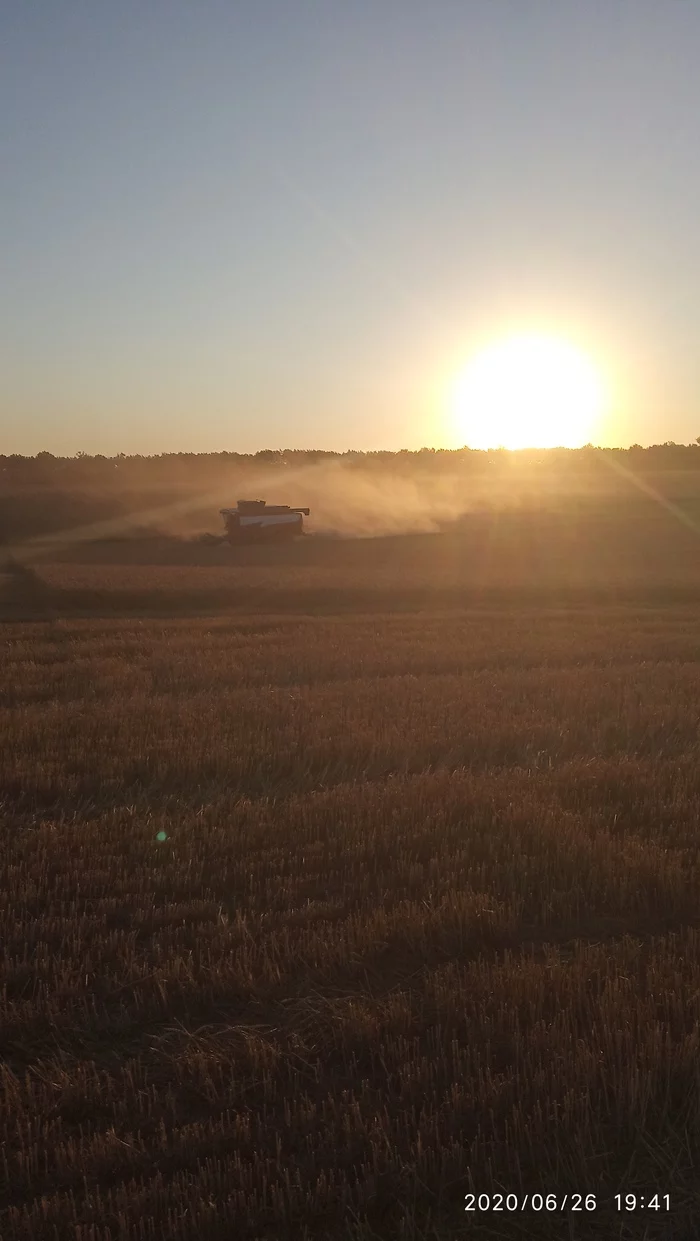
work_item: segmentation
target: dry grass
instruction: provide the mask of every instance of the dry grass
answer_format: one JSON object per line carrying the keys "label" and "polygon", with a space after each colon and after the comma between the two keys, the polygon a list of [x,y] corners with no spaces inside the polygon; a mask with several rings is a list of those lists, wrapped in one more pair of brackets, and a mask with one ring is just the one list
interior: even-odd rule
{"label": "dry grass", "polygon": [[[239,1238],[449,1241],[459,1237],[690,1240],[698,1218],[700,1143],[700,639],[694,607],[501,608],[398,611],[388,587],[389,611],[362,615],[85,619],[56,615],[53,620],[0,625],[1,985],[0,1234],[5,1241]],[[464,1215],[464,1193],[596,1193],[597,1213]],[[617,1215],[615,1193],[671,1194],[671,1212]],[[45,565],[37,578],[55,591],[87,588],[65,574],[122,570]],[[104,590],[161,591],[173,603],[172,581],[147,576],[135,586],[111,576]]]}

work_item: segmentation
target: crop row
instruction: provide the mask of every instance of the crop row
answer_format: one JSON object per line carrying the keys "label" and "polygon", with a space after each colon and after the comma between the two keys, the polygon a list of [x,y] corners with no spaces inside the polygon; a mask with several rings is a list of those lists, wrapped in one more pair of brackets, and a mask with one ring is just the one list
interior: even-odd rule
{"label": "crop row", "polygon": [[[696,1184],[700,1142],[699,693],[698,638],[687,612],[604,612],[249,620],[74,622],[2,626],[0,766],[0,1234],[4,1240],[174,1238],[347,1238],[561,1237],[689,1238],[698,1207]],[[503,1191],[595,1192],[610,1206],[617,1192],[672,1193],[672,1219],[615,1221],[602,1207],[596,1219],[483,1219],[477,1232],[463,1220],[463,1194]]]}

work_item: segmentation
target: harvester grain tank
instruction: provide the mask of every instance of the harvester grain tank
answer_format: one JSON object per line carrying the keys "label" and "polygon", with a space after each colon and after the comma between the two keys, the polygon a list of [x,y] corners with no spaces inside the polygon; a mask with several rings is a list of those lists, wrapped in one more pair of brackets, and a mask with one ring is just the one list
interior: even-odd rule
{"label": "harvester grain tank", "polygon": [[227,508],[220,510],[225,524],[228,540],[232,544],[265,541],[290,541],[294,538],[304,534],[303,525],[303,516],[309,516],[310,508],[295,508],[285,505],[269,505],[263,500],[238,500],[235,508]]}

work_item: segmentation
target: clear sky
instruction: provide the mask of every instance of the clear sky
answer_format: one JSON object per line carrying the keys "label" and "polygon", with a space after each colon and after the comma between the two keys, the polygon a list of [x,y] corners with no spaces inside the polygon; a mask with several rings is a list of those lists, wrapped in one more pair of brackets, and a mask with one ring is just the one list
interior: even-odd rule
{"label": "clear sky", "polygon": [[254,451],[265,447],[393,449],[469,442],[446,414],[446,387],[477,348],[512,332],[553,332],[585,351],[605,374],[610,406],[593,442],[619,444],[693,440],[700,430],[700,4],[695,0],[157,0],[5,0],[0,6],[0,340],[0,452]]}

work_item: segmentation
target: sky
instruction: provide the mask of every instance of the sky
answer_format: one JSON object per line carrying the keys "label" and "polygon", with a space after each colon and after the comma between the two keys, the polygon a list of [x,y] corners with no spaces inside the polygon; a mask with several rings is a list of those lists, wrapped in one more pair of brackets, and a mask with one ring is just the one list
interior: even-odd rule
{"label": "sky", "polygon": [[700,10],[697,0],[466,0],[150,0],[0,0],[0,368],[0,453],[255,452],[263,448],[380,449],[460,446],[474,430],[455,414],[454,383],[472,358],[512,334],[552,335],[586,354],[604,382],[607,402],[589,439],[607,445],[694,440],[700,433]]}

